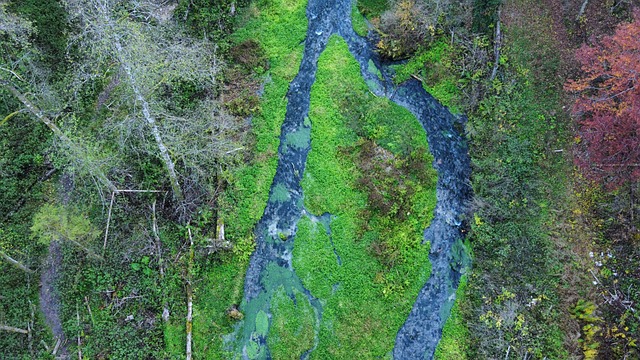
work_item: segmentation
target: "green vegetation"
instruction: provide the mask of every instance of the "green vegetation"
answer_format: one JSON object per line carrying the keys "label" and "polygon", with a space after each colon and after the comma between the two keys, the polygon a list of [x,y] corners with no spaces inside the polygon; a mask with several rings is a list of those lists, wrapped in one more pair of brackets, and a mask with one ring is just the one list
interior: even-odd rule
{"label": "green vegetation", "polygon": [[[298,359],[310,350],[312,359],[390,358],[395,336],[429,274],[429,245],[421,241],[434,209],[436,176],[423,129],[409,112],[371,93],[343,40],[334,36],[320,59],[305,126],[283,138],[283,145],[299,149],[312,142],[303,182],[305,211],[294,233],[282,229],[266,239],[291,249],[294,272],[270,263],[263,279],[268,291],[242,307],[245,272],[256,245],[254,229],[269,200],[278,203],[291,198],[282,183],[271,190],[289,86],[299,69],[307,27],[305,0],[181,0],[174,2],[106,1],[107,12],[97,12],[84,1],[11,0],[0,3],[0,289],[0,358],[50,359],[60,330],[44,320],[57,317],[67,339],[67,353],[93,359],[184,359],[186,332],[193,330],[193,358],[224,359],[237,357],[233,336],[244,330],[248,356],[259,359],[266,348],[255,339],[264,337],[274,359]],[[591,2],[581,14],[551,12],[557,2],[524,0],[413,1],[357,0],[350,13],[355,31],[365,37],[371,25],[381,57],[407,61],[394,67],[396,84],[414,78],[452,112],[468,114],[467,132],[473,166],[474,214],[469,220],[473,268],[463,277],[436,353],[436,359],[537,358],[637,358],[640,246],[636,181],[627,181],[613,192],[583,177],[570,164],[585,136],[575,136],[562,86],[567,76],[580,73],[571,48],[613,30],[618,22],[633,18],[631,1]],[[621,77],[621,90],[605,100],[627,112],[621,95],[632,95],[634,81]],[[589,151],[624,147],[624,142],[603,128],[602,142]],[[594,75],[573,90],[587,90],[603,79]],[[59,300],[39,297],[51,281]],[[614,163],[613,176],[637,176]],[[503,38],[496,49],[496,22],[500,16]],[[193,323],[186,323],[188,298],[193,300]],[[583,0],[566,0],[565,9],[578,10]],[[638,132],[628,118],[622,136]],[[371,60],[367,71],[381,78],[381,72]],[[163,155],[157,137],[164,139],[168,152]],[[602,69],[619,73],[609,60]]]}
{"label": "green vegetation", "polygon": [[[306,2],[290,0],[282,2],[258,5],[252,4],[244,12],[247,16],[241,28],[233,34],[234,41],[239,44],[250,39],[257,41],[264,50],[270,68],[264,79],[264,93],[261,98],[260,111],[252,119],[253,152],[250,164],[226,175],[231,186],[221,198],[221,210],[219,216],[226,220],[228,235],[234,239],[253,237],[252,231],[264,210],[277,163],[276,155],[279,144],[280,129],[286,112],[286,94],[289,83],[297,73],[302,55],[301,43],[306,33],[307,22],[305,14]],[[289,140],[294,144],[299,141],[294,137]]]}
{"label": "green vegetation", "polygon": [[562,255],[558,250],[559,242],[550,234],[556,231],[554,225],[559,221],[556,210],[565,207],[568,164],[552,150],[565,147],[568,136],[567,119],[561,117],[561,88],[550,79],[557,79],[559,55],[552,37],[544,30],[550,28],[550,18],[539,8],[526,1],[520,1],[508,10],[537,11],[530,23],[505,28],[509,41],[502,48],[502,75],[488,84],[488,90],[477,109],[470,114],[468,128],[471,138],[471,156],[476,170],[472,178],[475,195],[484,205],[477,207],[472,229],[471,242],[474,254],[474,268],[469,278],[464,302],[460,306],[469,327],[469,358],[501,357],[510,348],[512,352],[532,355],[537,358],[567,358],[567,353],[563,347],[564,335],[560,326],[559,293]]}
{"label": "green vegetation", "polygon": [[[160,357],[171,356],[165,350],[164,332],[170,333],[171,327],[183,322],[186,307],[182,306],[182,278],[180,272],[182,261],[177,262],[175,267],[166,267],[154,252],[145,252],[143,246],[149,239],[143,237],[141,229],[146,226],[144,214],[121,211],[117,211],[112,218],[115,224],[128,221],[132,228],[127,230],[114,227],[117,232],[107,245],[103,261],[86,255],[86,251],[74,245],[62,247],[62,260],[61,277],[57,285],[61,295],[62,310],[61,318],[66,320],[63,324],[66,336],[80,336],[82,343],[80,349],[84,355],[93,358],[100,356],[118,358]],[[164,247],[165,256],[176,254],[179,244],[172,239],[180,239],[179,233],[162,221],[159,226],[160,240],[153,246]],[[152,325],[162,321],[161,316],[165,304],[170,304],[171,317],[167,328]],[[88,248],[97,248],[102,239],[94,237],[84,240]],[[121,236],[127,238],[130,247],[126,248],[118,245]],[[123,206],[127,199],[118,199]],[[179,354],[182,349],[178,349],[172,348]]]}
{"label": "green vegetation", "polygon": [[459,114],[461,110],[462,100],[462,93],[460,77],[456,70],[457,63],[460,56],[459,51],[444,35],[440,34],[435,41],[425,49],[421,49],[403,65],[395,67],[396,73],[394,79],[395,83],[400,83],[409,79],[413,76],[422,81],[424,89],[450,109],[455,114]]}
{"label": "green vegetation", "polygon": [[66,64],[65,56],[67,44],[67,34],[68,28],[66,19],[67,15],[65,10],[59,0],[16,0],[8,2],[11,10],[23,16],[32,22],[36,30],[34,37],[34,43],[41,51],[42,60],[50,67],[53,73],[58,75],[62,73]]}
{"label": "green vegetation", "polygon": [[470,348],[467,340],[469,337],[469,330],[465,321],[464,316],[461,312],[460,305],[464,301],[463,297],[467,286],[467,276],[462,276],[459,286],[456,292],[456,301],[452,307],[450,316],[443,329],[442,338],[439,343],[435,355],[435,359],[452,359],[467,360]]}
{"label": "green vegetation", "polygon": [[[54,176],[51,152],[51,138],[49,130],[42,124],[33,120],[20,110],[22,105],[1,88],[0,93],[0,168],[0,255],[0,287],[2,291],[0,298],[0,324],[31,331],[29,335],[5,331],[0,336],[0,348],[4,358],[46,358],[47,352],[40,342],[52,345],[51,334],[38,307],[38,297],[40,278],[39,273],[30,273],[10,264],[3,256],[8,256],[30,270],[37,271],[46,252],[46,246],[33,240],[30,236],[31,220],[48,193],[55,191],[48,180]],[[66,40],[57,32],[55,20],[62,14],[59,3],[51,1],[15,1],[10,3],[4,2],[1,6],[5,6],[30,20],[39,32],[36,41],[45,48],[39,55],[46,63],[60,55],[55,47]],[[0,34],[0,61],[15,61],[19,58],[28,56],[24,48],[14,49],[10,36],[3,31]]]}
{"label": "green vegetation", "polygon": [[356,33],[361,36],[367,36],[368,30],[367,20],[365,18],[358,9],[357,4],[354,4],[352,7],[351,18],[353,27]]}
{"label": "green vegetation", "polygon": [[[280,130],[286,111],[286,94],[289,83],[297,73],[302,55],[301,43],[306,34],[307,21],[305,15],[306,1],[287,1],[253,3],[243,10],[244,18],[239,21],[239,28],[231,38],[236,47],[251,40],[258,44],[252,47],[262,49],[267,66],[261,65],[259,69],[255,64],[264,64],[261,60],[247,61],[243,71],[260,75],[259,81],[264,83],[264,91],[260,101],[259,110],[252,116],[252,148],[247,150],[250,157],[247,165],[222,175],[229,184],[219,200],[218,219],[225,222],[225,236],[235,244],[233,252],[217,259],[213,264],[203,265],[203,280],[196,285],[197,293],[195,305],[199,315],[194,321],[194,351],[198,356],[209,359],[225,359],[223,335],[231,333],[235,321],[226,315],[226,310],[242,301],[242,288],[249,257],[254,247],[254,226],[262,215],[269,195],[269,189],[275,173]],[[305,134],[296,134],[286,140],[292,145],[299,144]],[[288,329],[281,329],[284,335]],[[281,196],[289,196],[285,191]]]}
{"label": "green vegetation", "polygon": [[384,11],[388,9],[388,0],[358,0],[356,3],[358,9],[362,15],[368,18],[372,18],[379,17]]}
{"label": "green vegetation", "polygon": [[[363,184],[362,175],[367,162],[379,161],[391,167],[401,168],[400,163],[427,146],[425,133],[412,115],[384,99],[377,98],[370,94],[359,73],[359,67],[340,38],[332,37],[327,48],[320,58],[316,81],[312,88],[310,113],[312,148],[309,155],[303,182],[306,207],[314,214],[331,213],[330,238],[323,226],[305,218],[300,220],[295,241],[293,264],[305,287],[325,303],[322,323],[319,330],[320,342],[312,357],[346,359],[356,354],[364,358],[384,356],[391,351],[397,330],[404,321],[419,290],[428,276],[428,246],[421,245],[422,232],[430,220],[435,203],[434,171],[424,169],[427,178],[417,179],[414,174],[397,171],[406,190],[413,186],[408,202],[413,205],[409,208],[402,206],[403,195],[392,196],[387,192],[399,184],[388,179],[391,175],[375,175],[382,169],[371,167],[368,175],[381,181],[377,185],[382,197],[389,196],[392,201],[387,210],[376,206],[367,197],[367,185]],[[358,156],[365,146],[371,146],[377,154],[372,157]],[[431,163],[427,155],[420,160]]]}
{"label": "green vegetation", "polygon": [[235,28],[237,19],[235,12],[240,8],[248,5],[250,1],[246,0],[218,0],[214,2],[206,0],[179,0],[178,5],[175,10],[175,16],[183,20],[185,24],[195,36],[206,36],[212,38],[220,47],[223,51],[227,50],[229,43],[229,36]]}
{"label": "green vegetation", "polygon": [[313,348],[316,322],[316,316],[312,307],[304,294],[294,290],[293,297],[288,296],[282,287],[274,296],[271,301],[271,305],[273,322],[267,341],[271,354],[274,359],[299,359],[308,350]]}

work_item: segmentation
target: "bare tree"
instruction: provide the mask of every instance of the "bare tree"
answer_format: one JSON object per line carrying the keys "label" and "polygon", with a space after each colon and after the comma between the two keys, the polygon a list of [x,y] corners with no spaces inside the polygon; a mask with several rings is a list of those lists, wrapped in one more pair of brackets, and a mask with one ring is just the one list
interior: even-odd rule
{"label": "bare tree", "polygon": [[[0,4],[0,34],[4,37],[2,42],[6,49],[11,49],[0,56],[0,86],[9,92],[22,104],[23,108],[16,111],[6,118],[8,120],[15,114],[23,112],[31,115],[44,124],[53,132],[70,154],[72,159],[80,164],[101,184],[111,191],[116,191],[116,187],[99,167],[87,156],[89,151],[79,143],[73,140],[56,124],[47,111],[43,110],[41,106],[37,105],[36,101],[41,103],[50,108],[62,108],[56,96],[46,83],[47,72],[37,65],[37,50],[32,47],[29,41],[29,37],[34,31],[29,22],[17,16],[6,11],[6,4]],[[38,98],[35,102],[19,88],[26,88],[29,93],[34,94]]]}
{"label": "bare tree", "polygon": [[[84,30],[73,39],[82,47],[86,60],[78,68],[76,86],[81,86],[91,79],[101,75],[95,68],[108,68],[115,61],[114,73],[120,74],[123,81],[123,96],[108,106],[130,109],[128,116],[114,127],[127,134],[119,138],[127,141],[131,132],[139,131],[142,138],[150,136],[155,144],[155,153],[163,162],[175,198],[180,204],[185,200],[184,187],[181,183],[177,163],[178,159],[186,174],[203,168],[212,159],[218,159],[232,147],[228,134],[232,124],[213,100],[202,102],[191,111],[177,113],[168,109],[162,96],[163,92],[179,84],[187,83],[213,93],[219,65],[215,53],[215,46],[205,41],[196,41],[183,34],[174,24],[154,21],[155,3],[147,1],[127,2],[108,0],[67,0],[66,4],[74,20]],[[121,9],[124,3],[127,11]],[[137,126],[144,122],[145,127]]]}

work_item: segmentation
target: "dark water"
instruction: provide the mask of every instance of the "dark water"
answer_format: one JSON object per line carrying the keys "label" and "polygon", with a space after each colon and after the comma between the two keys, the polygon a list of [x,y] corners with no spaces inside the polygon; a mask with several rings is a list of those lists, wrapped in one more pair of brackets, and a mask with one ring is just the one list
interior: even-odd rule
{"label": "dark water", "polygon": [[[443,326],[450,313],[461,275],[469,262],[462,244],[466,205],[471,196],[469,180],[470,168],[467,146],[459,130],[464,128],[465,118],[455,116],[424,90],[419,82],[412,80],[396,87],[390,80],[390,70],[380,63],[368,42],[354,32],[351,23],[351,0],[309,0],[307,8],[308,27],[303,56],[298,74],[291,83],[287,95],[288,103],[281,131],[278,164],[266,209],[255,230],[257,245],[246,275],[242,308],[246,317],[236,334],[237,346],[234,350],[245,359],[263,359],[272,358],[265,342],[271,318],[270,300],[278,289],[283,289],[292,297],[295,292],[305,294],[314,309],[317,326],[322,318],[322,305],[304,287],[292,267],[292,253],[297,224],[303,214],[309,215],[304,208],[301,182],[310,146],[310,122],[304,120],[308,117],[311,87],[315,80],[318,60],[332,33],[344,38],[352,54],[360,65],[362,74],[371,91],[378,96],[384,96],[413,113],[427,133],[430,149],[434,157],[433,167],[438,171],[437,204],[431,225],[425,230],[424,239],[431,242],[431,255],[432,274],[420,292],[407,320],[398,333],[393,354],[395,359],[431,359],[441,335]],[[306,143],[298,141],[293,144],[287,142],[287,136],[293,134],[306,139]],[[382,78],[369,70],[371,61],[382,74]],[[315,345],[301,357],[306,358],[314,350]],[[330,218],[330,214],[325,214],[318,218]],[[336,253],[338,264],[341,258]]]}

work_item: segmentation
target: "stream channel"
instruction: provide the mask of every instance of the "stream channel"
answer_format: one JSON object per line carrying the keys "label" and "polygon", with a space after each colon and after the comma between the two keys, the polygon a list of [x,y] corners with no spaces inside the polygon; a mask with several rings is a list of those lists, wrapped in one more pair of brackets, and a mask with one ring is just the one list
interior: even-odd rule
{"label": "stream channel", "polygon": [[[305,295],[315,314],[315,328],[319,329],[323,313],[322,303],[303,286],[292,265],[292,256],[298,220],[304,215],[323,225],[329,237],[332,214],[311,214],[305,209],[301,182],[308,154],[311,149],[310,134],[313,119],[308,119],[311,88],[315,80],[319,56],[325,48],[331,35],[337,34],[345,40],[351,53],[360,65],[361,74],[372,92],[377,96],[383,96],[410,111],[425,129],[438,176],[436,192],[437,202],[433,220],[424,233],[424,241],[431,244],[430,260],[432,268],[430,277],[421,290],[405,323],[398,331],[392,356],[396,359],[432,359],[441,336],[444,324],[450,313],[460,279],[470,262],[463,245],[466,206],[472,195],[470,184],[470,164],[466,142],[461,132],[466,118],[453,115],[424,89],[418,81],[412,79],[398,86],[391,81],[391,70],[381,64],[370,43],[355,33],[351,21],[352,0],[309,0],[306,12],[308,23],[303,56],[298,74],[290,84],[285,118],[281,129],[278,164],[265,211],[255,230],[257,244],[245,277],[244,298],[241,307],[245,317],[236,330],[233,352],[245,359],[271,359],[267,338],[272,323],[271,300],[277,290],[283,288],[290,296],[295,292]],[[306,145],[287,143],[287,137],[293,134],[306,139]],[[307,359],[319,344],[316,330],[315,345],[302,355],[301,359]],[[371,71],[370,62],[380,71]]]}

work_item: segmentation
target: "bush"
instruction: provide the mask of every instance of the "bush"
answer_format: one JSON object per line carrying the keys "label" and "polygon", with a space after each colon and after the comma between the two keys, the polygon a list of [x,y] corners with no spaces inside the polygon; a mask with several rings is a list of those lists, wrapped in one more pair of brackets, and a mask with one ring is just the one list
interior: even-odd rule
{"label": "bush", "polygon": [[423,2],[412,0],[397,0],[392,3],[389,10],[385,11],[381,16],[380,21],[380,30],[384,33],[381,39],[378,43],[378,48],[382,56],[393,59],[399,59],[407,57],[413,54],[417,49],[419,45],[428,41],[435,33],[435,27],[437,23],[437,14],[430,13],[427,5]]}

